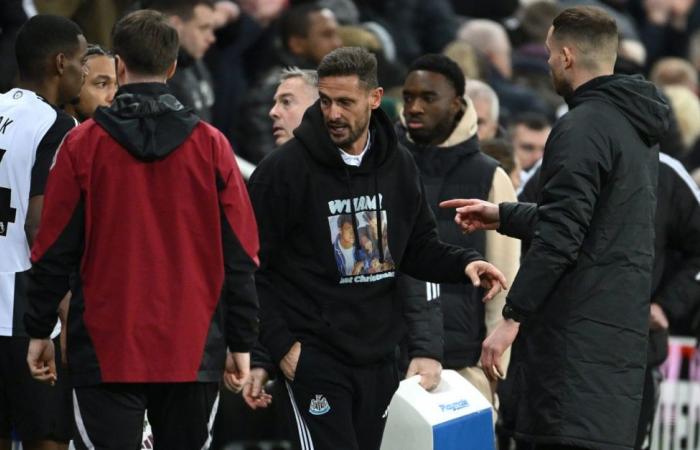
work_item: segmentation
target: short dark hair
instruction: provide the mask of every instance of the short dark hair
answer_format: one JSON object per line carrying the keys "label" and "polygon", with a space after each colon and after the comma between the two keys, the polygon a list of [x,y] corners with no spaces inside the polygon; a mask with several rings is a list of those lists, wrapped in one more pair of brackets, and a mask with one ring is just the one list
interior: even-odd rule
{"label": "short dark hair", "polygon": [[377,60],[375,56],[364,48],[358,47],[341,47],[330,52],[323,58],[317,70],[319,79],[326,77],[341,76],[350,76],[354,75],[358,76],[360,82],[368,89],[373,89],[378,87],[377,70]]}
{"label": "short dark hair", "polygon": [[86,51],[85,58],[88,58],[94,56],[102,56],[113,57],[113,55],[108,51],[103,48],[99,45],[95,44],[89,44]]}
{"label": "short dark hair", "polygon": [[552,125],[549,119],[543,114],[535,112],[525,112],[517,115],[509,121],[509,130],[513,130],[517,125],[522,125],[529,129],[537,131],[541,131],[547,128],[551,128]]}
{"label": "short dark hair", "polygon": [[427,54],[419,57],[413,61],[409,68],[409,73],[420,70],[437,73],[443,75],[452,85],[458,97],[463,97],[465,90],[465,77],[459,65],[453,59],[441,54]]}
{"label": "short dark hair", "polygon": [[173,15],[178,17],[185,21],[192,19],[194,15],[194,8],[199,5],[207,6],[213,9],[215,8],[215,0],[150,0],[143,5],[149,9],[157,10],[167,15]]}
{"label": "short dark hair", "polygon": [[289,40],[292,36],[303,37],[307,37],[310,26],[310,17],[312,13],[321,12],[324,8],[316,2],[309,2],[300,4],[293,6],[283,13],[280,19],[279,28],[282,44],[286,50],[289,50]]}
{"label": "short dark hair", "polygon": [[124,17],[115,24],[112,34],[114,53],[122,59],[129,70],[142,75],[158,75],[165,74],[169,67],[177,58],[179,46],[178,32],[169,24],[162,13],[152,10],[137,10]]}
{"label": "short dark hair", "polygon": [[590,6],[576,6],[564,10],[554,18],[552,23],[553,29],[553,37],[560,41],[566,41],[575,46],[581,53],[583,64],[589,67],[598,67],[598,61],[602,59],[613,65],[617,55],[619,37],[617,25],[614,18],[601,8]]}
{"label": "short dark hair", "polygon": [[67,55],[73,55],[80,47],[79,36],[83,34],[79,26],[69,19],[55,15],[41,14],[29,19],[18,31],[15,44],[15,52],[20,78],[35,81],[42,80],[47,74],[46,69],[48,60],[58,54],[63,53]]}

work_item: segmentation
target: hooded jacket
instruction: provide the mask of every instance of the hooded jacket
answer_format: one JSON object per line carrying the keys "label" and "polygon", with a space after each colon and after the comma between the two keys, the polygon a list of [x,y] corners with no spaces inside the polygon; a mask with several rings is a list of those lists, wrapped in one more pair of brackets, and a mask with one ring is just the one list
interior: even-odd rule
{"label": "hooded jacket", "polygon": [[[421,174],[428,202],[437,219],[439,234],[444,241],[465,248],[472,248],[478,251],[503,272],[507,280],[512,280],[517,272],[520,255],[520,244],[517,240],[499,234],[495,231],[480,231],[464,235],[454,223],[454,211],[440,208],[438,203],[455,198],[478,198],[496,203],[515,201],[515,193],[508,175],[498,167],[498,162],[480,151],[477,134],[477,117],[471,100],[465,96],[466,109],[446,140],[438,145],[423,146],[414,142],[403,124],[399,124],[397,133],[400,141],[413,155]],[[485,304],[481,300],[484,294],[483,289],[461,283],[440,285],[439,290],[444,319],[444,348],[443,367],[450,369],[460,369],[477,365],[483,339],[500,321],[506,293],[502,292]]]}
{"label": "hooded jacket", "polygon": [[257,336],[257,299],[252,276],[257,264],[258,238],[253,212],[231,148],[224,136],[180,104],[163,83],[147,83],[122,86],[110,108],[99,108],[94,117],[73,130],[62,143],[48,181],[41,226],[32,250],[28,310],[24,321],[29,336],[45,339],[55,325],[57,305],[69,289],[73,292],[68,322],[68,358],[72,382],[77,386],[109,382],[219,382],[225,363],[226,348],[234,352],[248,352]]}
{"label": "hooded jacket", "polygon": [[650,293],[654,252],[654,222],[659,157],[656,145],[668,126],[669,109],[653,85],[637,77],[612,75],[596,78],[579,87],[567,101],[571,110],[556,123],[546,144],[540,178],[538,204],[501,204],[500,209],[501,232],[515,237],[532,237],[531,245],[508,295],[507,303],[523,316],[519,338],[523,361],[514,371],[514,404],[517,412],[516,437],[542,444],[559,444],[607,450],[632,449],[640,410],[646,358]]}
{"label": "hooded jacket", "polygon": [[[260,228],[261,244],[261,267],[256,279],[261,305],[261,342],[278,364],[296,340],[308,345],[321,348],[349,364],[359,365],[373,363],[392,356],[398,343],[406,332],[405,310],[414,307],[405,303],[397,288],[398,270],[420,279],[438,282],[466,282],[464,268],[468,263],[481,258],[478,253],[443,244],[439,241],[434,218],[427,204],[416,166],[409,152],[398,145],[391,122],[381,109],[372,111],[370,123],[371,144],[359,167],[347,166],[325,128],[320,107],[317,101],[305,114],[294,138],[263,160],[250,180],[249,190]],[[336,261],[336,241],[345,247],[346,254],[366,254],[372,258],[368,261],[343,261],[342,265]],[[350,262],[354,267],[353,275],[347,275],[344,269]]]}

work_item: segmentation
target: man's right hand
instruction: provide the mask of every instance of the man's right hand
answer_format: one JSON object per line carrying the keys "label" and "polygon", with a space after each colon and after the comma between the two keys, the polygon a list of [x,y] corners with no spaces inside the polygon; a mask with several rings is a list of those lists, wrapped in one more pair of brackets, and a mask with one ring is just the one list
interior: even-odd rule
{"label": "man's right hand", "polygon": [[295,377],[296,370],[301,350],[301,343],[297,341],[293,345],[288,352],[283,358],[280,362],[280,368],[285,376],[288,380],[293,381]]}
{"label": "man's right hand", "polygon": [[254,410],[260,408],[267,408],[272,400],[272,396],[266,392],[264,387],[267,382],[269,377],[267,371],[263,368],[255,368],[251,370],[248,382],[244,385],[242,393],[243,399],[250,408]]}
{"label": "man's right hand", "polygon": [[248,380],[250,373],[250,353],[228,352],[226,361],[225,370],[223,377],[224,385],[230,390],[236,393],[239,393]]}
{"label": "man's right hand", "polygon": [[466,234],[479,230],[495,230],[500,226],[499,217],[499,209],[498,205],[479,199],[454,199],[441,202],[439,206],[442,208],[456,208],[455,222]]}

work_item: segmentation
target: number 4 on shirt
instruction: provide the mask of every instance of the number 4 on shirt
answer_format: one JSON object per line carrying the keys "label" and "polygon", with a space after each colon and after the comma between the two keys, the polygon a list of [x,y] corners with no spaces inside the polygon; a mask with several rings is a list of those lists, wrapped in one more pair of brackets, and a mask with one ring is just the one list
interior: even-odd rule
{"label": "number 4 on shirt", "polygon": [[[11,207],[11,190],[8,188],[0,187],[0,237],[6,236],[9,223],[14,223],[16,214],[16,209]],[[0,148],[0,165],[6,151],[6,150]]]}

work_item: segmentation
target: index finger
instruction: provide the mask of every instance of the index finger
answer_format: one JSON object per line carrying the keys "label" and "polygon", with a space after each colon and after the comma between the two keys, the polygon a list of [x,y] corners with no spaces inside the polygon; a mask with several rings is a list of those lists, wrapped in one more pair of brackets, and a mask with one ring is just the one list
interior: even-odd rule
{"label": "index finger", "polygon": [[453,199],[449,200],[443,201],[439,204],[439,207],[444,208],[456,208],[469,205],[474,204],[475,200],[471,199]]}

